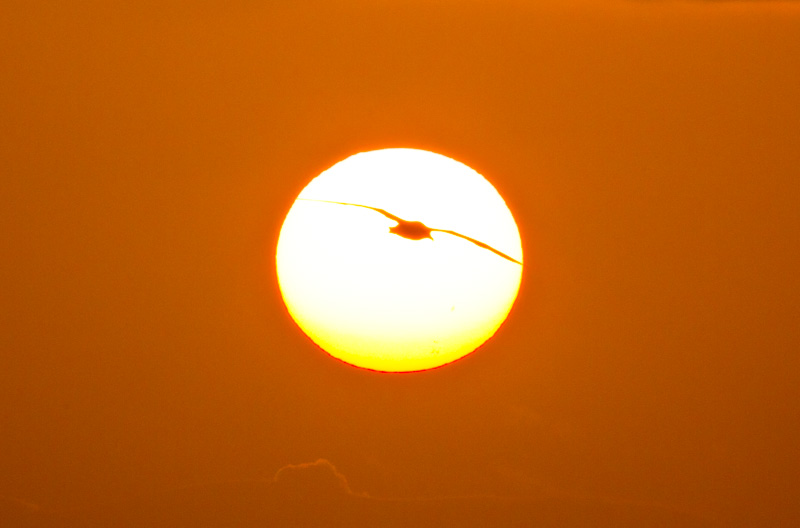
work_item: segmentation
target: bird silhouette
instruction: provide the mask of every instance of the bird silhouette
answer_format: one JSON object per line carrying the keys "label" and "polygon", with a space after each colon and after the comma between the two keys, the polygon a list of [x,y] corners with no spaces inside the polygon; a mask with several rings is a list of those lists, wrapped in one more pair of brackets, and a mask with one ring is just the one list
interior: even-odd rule
{"label": "bird silhouette", "polygon": [[397,225],[390,227],[389,232],[410,240],[421,240],[427,238],[433,240],[431,232],[440,232],[449,234],[466,240],[480,247],[488,250],[503,258],[519,265],[523,265],[521,262],[498,250],[485,243],[454,231],[428,227],[423,222],[405,220],[380,208],[365,205],[350,203],[322,200],[299,198],[301,200],[353,206],[369,209],[377,212],[392,220],[397,222]]}

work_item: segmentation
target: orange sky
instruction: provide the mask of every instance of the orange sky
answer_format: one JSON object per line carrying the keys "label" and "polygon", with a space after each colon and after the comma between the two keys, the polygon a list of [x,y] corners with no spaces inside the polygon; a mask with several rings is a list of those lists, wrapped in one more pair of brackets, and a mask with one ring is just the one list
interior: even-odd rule
{"label": "orange sky", "polygon": [[[76,1],[59,3],[10,1],[0,7],[0,224],[0,325],[0,496],[35,503],[45,510],[86,510],[180,487],[272,479],[280,467],[329,459],[354,491],[378,498],[476,497],[473,506],[492,496],[545,500],[602,501],[667,509],[730,526],[786,526],[800,521],[799,331],[800,258],[800,4],[794,2],[458,1]],[[506,324],[486,346],[460,362],[429,373],[396,376],[358,370],[327,357],[297,329],[282,305],[275,278],[274,249],[283,218],[297,193],[319,172],[354,152],[387,147],[423,148],[454,157],[486,176],[506,199],[521,229],[526,265],[520,297]]]}

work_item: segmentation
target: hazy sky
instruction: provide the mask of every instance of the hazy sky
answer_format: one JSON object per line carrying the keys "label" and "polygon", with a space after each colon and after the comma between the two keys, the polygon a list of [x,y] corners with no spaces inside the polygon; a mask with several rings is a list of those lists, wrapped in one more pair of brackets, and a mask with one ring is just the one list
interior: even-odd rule
{"label": "hazy sky", "polygon": [[[0,331],[0,495],[11,510],[29,502],[47,510],[93,510],[137,497],[228,482],[269,481],[286,465],[330,460],[353,493],[378,498],[474,497],[454,509],[463,512],[495,496],[540,501],[596,501],[679,512],[731,526],[786,526],[800,521],[800,323],[800,4],[795,2],[251,1],[11,1],[0,6]],[[384,375],[352,368],[328,357],[302,334],[286,313],[275,281],[274,252],[280,226],[295,196],[317,173],[355,152],[388,147],[419,147],[454,157],[484,174],[505,198],[520,227],[526,264],[518,302],[499,333],[477,352],[446,368],[412,375]],[[336,475],[323,463],[291,471]]]}

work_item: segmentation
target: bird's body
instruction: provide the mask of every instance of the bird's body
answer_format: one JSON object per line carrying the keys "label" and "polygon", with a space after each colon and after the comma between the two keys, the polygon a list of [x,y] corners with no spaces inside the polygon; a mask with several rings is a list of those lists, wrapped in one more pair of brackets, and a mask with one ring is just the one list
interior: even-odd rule
{"label": "bird's body", "polygon": [[490,246],[484,243],[462,234],[449,230],[430,228],[423,223],[418,221],[411,221],[403,219],[392,214],[383,209],[365,205],[324,200],[319,200],[300,198],[300,200],[320,202],[361,207],[373,210],[398,223],[397,225],[390,227],[389,232],[410,240],[414,240],[433,239],[432,232],[443,232],[466,240],[480,247],[488,250],[507,260],[522,266],[521,262]]}
{"label": "bird's body", "polygon": [[412,240],[421,240],[427,238],[432,239],[431,233],[432,229],[425,226],[422,222],[416,221],[404,221],[399,221],[397,226],[390,227],[389,231],[394,234]]}

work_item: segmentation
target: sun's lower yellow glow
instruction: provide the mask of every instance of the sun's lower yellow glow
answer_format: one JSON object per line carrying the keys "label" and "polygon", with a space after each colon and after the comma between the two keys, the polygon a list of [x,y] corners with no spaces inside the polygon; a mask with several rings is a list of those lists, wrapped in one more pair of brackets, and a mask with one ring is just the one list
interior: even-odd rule
{"label": "sun's lower yellow glow", "polygon": [[387,372],[421,371],[453,362],[476,349],[494,334],[507,316],[519,290],[523,266],[453,234],[433,231],[431,239],[412,240],[388,232],[397,222],[370,208],[315,201],[322,200],[377,207],[405,220],[422,222],[428,227],[455,231],[490,246],[522,263],[521,243],[517,226],[503,199],[486,179],[466,165],[439,154],[416,149],[386,149],[357,154],[343,160],[313,179],[298,197],[288,213],[281,230],[276,256],[279,285],[288,311],[303,331],[330,355],[358,367]]}

